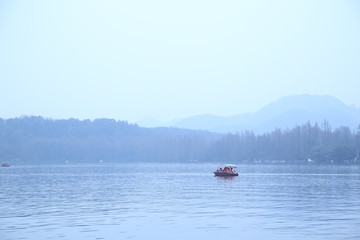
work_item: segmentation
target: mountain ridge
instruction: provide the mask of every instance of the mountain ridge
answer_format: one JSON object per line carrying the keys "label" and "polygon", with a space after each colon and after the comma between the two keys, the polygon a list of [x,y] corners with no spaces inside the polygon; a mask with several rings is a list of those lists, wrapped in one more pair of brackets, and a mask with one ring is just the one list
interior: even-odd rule
{"label": "mountain ridge", "polygon": [[210,131],[218,133],[223,133],[250,130],[259,133],[269,132],[276,128],[280,128],[284,129],[289,128],[308,122],[321,124],[326,119],[333,127],[337,127],[345,125],[352,129],[356,129],[360,123],[360,108],[356,108],[355,106],[347,105],[335,97],[328,95],[315,95],[303,94],[299,95],[286,96],[264,106],[255,112],[238,114],[228,117],[219,116],[210,114],[197,115],[182,119],[168,126],[174,127]]}

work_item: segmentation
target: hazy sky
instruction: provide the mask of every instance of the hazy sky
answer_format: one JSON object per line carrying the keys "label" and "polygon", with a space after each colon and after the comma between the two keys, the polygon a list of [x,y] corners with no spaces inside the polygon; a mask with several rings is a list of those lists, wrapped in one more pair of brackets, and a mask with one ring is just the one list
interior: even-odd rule
{"label": "hazy sky", "polygon": [[184,0],[79,1],[73,0],[45,1],[27,1],[1,0],[0,8],[0,118],[6,118],[27,115],[38,115],[54,118],[97,118],[102,117],[133,121],[152,116],[163,121],[206,113],[226,116],[258,110],[262,106],[283,96],[306,93],[333,95],[346,103],[360,106],[360,1],[332,0],[321,1],[311,0],[294,1]]}

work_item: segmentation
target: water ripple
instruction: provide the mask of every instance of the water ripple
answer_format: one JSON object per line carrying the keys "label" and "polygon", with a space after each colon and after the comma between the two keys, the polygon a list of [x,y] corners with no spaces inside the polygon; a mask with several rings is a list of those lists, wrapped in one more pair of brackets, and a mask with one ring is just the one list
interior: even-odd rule
{"label": "water ripple", "polygon": [[0,236],[2,240],[33,239],[153,239],[181,239],[186,238],[217,239],[219,235],[227,238],[262,239],[264,235],[271,239],[313,239],[359,239],[360,211],[360,167],[340,166],[336,168],[332,166],[263,166],[259,165],[243,166],[239,168],[240,176],[235,178],[220,178],[212,176],[213,164],[138,164],[131,168],[123,164],[111,165],[97,165],[35,166],[12,167],[1,173],[0,206]]}

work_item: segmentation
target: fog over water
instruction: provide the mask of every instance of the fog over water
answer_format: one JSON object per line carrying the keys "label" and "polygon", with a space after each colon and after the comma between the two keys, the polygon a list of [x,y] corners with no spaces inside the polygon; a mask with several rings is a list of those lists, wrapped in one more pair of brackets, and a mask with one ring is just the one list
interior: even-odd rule
{"label": "fog over water", "polygon": [[[112,240],[125,239],[148,240],[216,239],[327,240],[360,239],[360,179],[359,124],[360,2],[356,0],[252,1],[156,0],[151,1],[43,0],[1,0],[0,6],[0,162],[10,162],[10,167],[0,167],[0,240],[101,239]],[[239,176],[232,178],[216,178],[212,174],[218,160],[234,163],[254,163],[238,166]],[[263,165],[259,163],[278,163],[286,161],[294,165]],[[319,105],[307,100],[315,97],[321,101]],[[140,127],[171,126],[173,128],[144,128]],[[309,115],[308,105],[314,108]]]}

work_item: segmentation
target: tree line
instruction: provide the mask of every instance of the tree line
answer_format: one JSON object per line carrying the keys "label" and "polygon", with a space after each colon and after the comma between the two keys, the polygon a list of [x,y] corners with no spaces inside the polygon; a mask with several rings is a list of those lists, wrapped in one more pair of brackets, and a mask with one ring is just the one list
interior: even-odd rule
{"label": "tree line", "polygon": [[214,143],[208,155],[217,160],[224,159],[228,159],[234,162],[279,162],[300,163],[304,162],[331,163],[360,163],[360,124],[356,131],[352,130],[348,127],[340,127],[332,130],[331,125],[325,120],[320,126],[316,123],[313,125],[308,122],[302,125],[296,126],[290,129],[276,129],[272,132],[259,135],[255,135],[252,131],[246,131],[239,133],[230,133]]}
{"label": "tree line", "polygon": [[265,134],[256,134],[250,130],[238,133],[230,133],[223,135],[202,131],[173,128],[143,128],[125,121],[118,121],[110,119],[80,120],[76,119],[56,120],[33,116],[7,119],[0,119],[0,161],[8,161],[26,164],[37,163],[92,162],[123,162],[127,161],[156,162],[189,162],[193,161],[247,163],[272,162],[302,163],[306,162],[329,163],[360,163],[360,127],[354,131],[346,127],[332,129],[330,123],[324,121],[321,125],[306,123],[290,129],[277,129]]}

